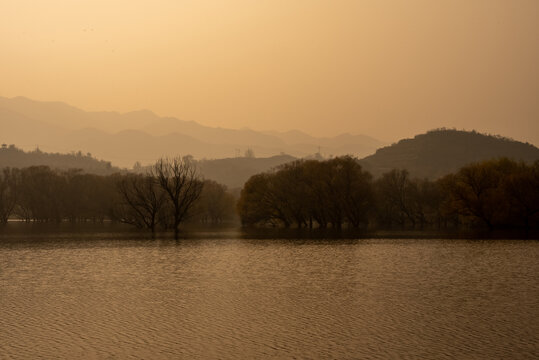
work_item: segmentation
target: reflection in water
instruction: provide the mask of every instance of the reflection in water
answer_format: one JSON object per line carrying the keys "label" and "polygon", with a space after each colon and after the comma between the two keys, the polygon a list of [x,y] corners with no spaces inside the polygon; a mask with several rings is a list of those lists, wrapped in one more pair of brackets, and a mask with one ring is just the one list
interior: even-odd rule
{"label": "reflection in water", "polygon": [[64,232],[25,234],[17,232],[0,236],[0,357],[29,358],[225,358],[437,358],[537,358],[539,342],[539,248],[536,241],[386,240],[382,239],[307,241],[242,239],[234,231],[181,240],[136,238],[136,233],[86,232]]}

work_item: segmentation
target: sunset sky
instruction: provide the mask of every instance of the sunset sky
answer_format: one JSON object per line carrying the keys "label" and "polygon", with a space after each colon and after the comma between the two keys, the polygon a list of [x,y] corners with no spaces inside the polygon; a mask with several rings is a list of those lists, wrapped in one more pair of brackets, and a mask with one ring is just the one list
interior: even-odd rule
{"label": "sunset sky", "polygon": [[24,96],[37,100],[62,101],[86,110],[114,110],[123,112],[147,108],[160,115],[173,116],[207,125],[234,128],[248,127],[258,130],[281,130],[300,129],[317,136],[342,133],[367,134],[389,142],[442,126],[500,134],[539,145],[539,0],[410,0],[406,1],[316,0],[128,0],[46,0],[0,0],[0,97]]}

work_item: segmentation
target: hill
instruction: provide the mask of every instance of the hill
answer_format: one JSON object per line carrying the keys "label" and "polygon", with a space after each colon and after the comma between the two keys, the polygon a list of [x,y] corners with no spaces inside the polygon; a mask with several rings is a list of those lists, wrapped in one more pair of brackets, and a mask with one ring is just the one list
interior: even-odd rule
{"label": "hill", "polygon": [[282,164],[296,160],[294,157],[287,155],[280,155],[266,158],[251,158],[247,157],[231,158],[211,160],[202,160],[197,163],[201,174],[207,179],[211,179],[227,186],[231,189],[242,187],[245,182],[253,175],[267,171]]}
{"label": "hill", "polygon": [[455,171],[464,165],[475,162],[504,157],[519,161],[532,162],[539,160],[539,149],[533,145],[498,136],[487,135],[475,132],[441,129],[437,129],[416,136],[412,139],[404,139],[395,144],[377,150],[375,154],[366,157],[360,160],[361,165],[376,177],[387,171],[395,168],[400,169],[407,169],[413,177],[435,179]]}
{"label": "hill", "polygon": [[17,148],[13,145],[2,144],[0,148],[0,169],[7,167],[20,168],[43,165],[56,169],[64,170],[73,169],[80,169],[87,173],[102,175],[107,175],[121,170],[112,166],[110,162],[94,159],[91,154],[83,154],[80,152],[69,154],[47,153],[43,152],[38,149],[30,152],[26,152]]}

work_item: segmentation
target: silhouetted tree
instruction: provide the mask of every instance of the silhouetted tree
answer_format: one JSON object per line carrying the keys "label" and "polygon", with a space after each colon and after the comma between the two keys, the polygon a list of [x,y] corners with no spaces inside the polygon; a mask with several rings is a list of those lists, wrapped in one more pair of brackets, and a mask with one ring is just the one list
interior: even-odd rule
{"label": "silhouetted tree", "polygon": [[413,186],[410,180],[408,171],[404,170],[397,170],[395,169],[383,174],[381,178],[376,183],[376,188],[379,222],[385,227],[391,228],[395,223],[402,228],[406,227],[407,220],[411,222],[412,228],[415,224],[415,219],[412,212],[412,204],[411,200],[412,196]]}
{"label": "silhouetted tree", "polygon": [[327,184],[331,183],[327,178],[327,165],[325,162],[317,160],[308,160],[303,162],[303,165],[305,169],[305,184],[307,188],[307,195],[304,200],[307,204],[309,215],[309,226],[313,228],[313,221],[321,228],[326,228],[329,221],[329,213],[331,205],[331,197],[327,190]]}
{"label": "silhouetted tree", "polygon": [[45,166],[33,166],[21,170],[20,186],[18,206],[16,209],[17,214],[27,221],[31,220],[40,221],[54,221],[58,222],[62,220],[62,194],[65,188],[65,180],[56,172]]}
{"label": "silhouetted tree", "polygon": [[503,179],[502,188],[512,206],[511,214],[513,222],[521,222],[525,228],[536,227],[539,222],[539,161],[536,161],[531,167],[523,163],[518,164],[514,171]]}
{"label": "silhouetted tree", "polygon": [[199,198],[195,203],[192,211],[194,220],[206,224],[219,224],[231,220],[235,214],[235,200],[232,194],[228,193],[226,186],[223,185],[211,180],[205,180],[203,186],[201,194]]}
{"label": "silhouetted tree", "polygon": [[187,158],[176,157],[171,159],[162,159],[158,160],[151,170],[150,174],[157,179],[160,186],[166,194],[172,211],[172,215],[169,223],[177,237],[180,224],[187,216],[189,211],[195,202],[200,196],[203,184],[192,161]]}
{"label": "silhouetted tree", "polygon": [[303,161],[295,161],[279,167],[277,171],[272,175],[270,184],[273,195],[273,201],[277,203],[274,205],[276,212],[287,227],[294,223],[299,227],[307,226],[308,209],[308,205],[305,199],[309,196],[307,186],[306,188],[305,170]]}
{"label": "silhouetted tree", "polygon": [[269,173],[256,175],[250,178],[242,191],[238,205],[239,212],[244,225],[268,224],[287,227],[294,225],[298,227],[308,226],[313,228],[313,222],[323,229],[329,224],[338,229],[346,223],[353,227],[366,226],[368,222],[368,214],[373,198],[372,194],[371,175],[362,170],[356,159],[349,157],[341,157],[325,161],[309,160],[305,161],[301,160],[286,164]]}
{"label": "silhouetted tree", "polygon": [[[314,160],[298,160],[251,177],[242,190],[237,203],[237,209],[243,225],[298,227],[367,227],[373,218],[373,208],[377,228],[414,228],[480,225],[490,229],[499,228],[512,229],[516,228],[535,229],[539,227],[539,161],[532,165],[505,159],[493,160],[464,166],[456,172],[436,181],[412,179],[406,170],[391,170],[373,183],[370,174],[362,169],[355,158],[347,156],[322,161]],[[35,166],[22,169],[3,169],[0,174],[0,223],[6,223],[11,215],[27,221],[102,221],[106,219],[117,220],[154,231],[159,227],[174,230],[176,237],[181,223],[191,215],[193,220],[203,223],[219,223],[230,220],[234,211],[234,198],[224,186],[212,181],[202,181],[199,177],[191,157],[158,160],[148,173],[138,174],[119,173],[107,176],[91,175],[76,169],[62,171],[43,166]]]}
{"label": "silhouetted tree", "polygon": [[16,169],[5,168],[0,175],[0,223],[6,223],[13,212],[17,203],[17,193],[18,187],[19,171]]}
{"label": "silhouetted tree", "polygon": [[118,190],[122,199],[122,203],[118,210],[118,219],[122,222],[134,225],[141,228],[148,228],[153,234],[160,219],[159,214],[163,206],[166,199],[166,194],[163,190],[155,177],[146,174],[144,175],[128,175],[121,178],[118,184]]}
{"label": "silhouetted tree", "polygon": [[[507,159],[500,159],[472,164],[462,167],[457,173],[446,176],[442,181],[445,192],[445,207],[452,209],[461,216],[472,221],[480,221],[490,230],[497,226],[515,226],[514,220],[510,219],[517,213],[528,206],[529,202],[523,198],[533,199],[537,197],[537,187],[534,188],[534,175],[527,177],[526,172],[526,166]],[[528,218],[535,213],[534,206],[529,204],[530,212],[524,211],[524,218]],[[514,187],[522,186],[521,190]],[[530,174],[535,173],[531,169]]]}
{"label": "silhouetted tree", "polygon": [[441,228],[442,220],[442,215],[440,209],[442,198],[440,187],[438,183],[427,179],[419,180],[412,180],[411,202],[412,204],[412,213],[420,227],[422,229],[426,226],[438,225],[436,226]]}
{"label": "silhouetted tree", "polygon": [[373,204],[372,176],[367,172],[363,171],[356,159],[348,156],[338,157],[327,162],[331,170],[332,177],[330,185],[330,193],[332,194],[333,204],[332,208],[340,208],[339,214],[343,214],[347,222],[354,227],[367,226],[368,222],[368,212],[372,208]]}
{"label": "silhouetted tree", "polygon": [[277,226],[283,224],[288,227],[290,224],[283,211],[282,206],[277,200],[272,182],[272,174],[262,173],[251,177],[246,183],[243,188],[237,205],[241,220],[243,225],[270,225]]}

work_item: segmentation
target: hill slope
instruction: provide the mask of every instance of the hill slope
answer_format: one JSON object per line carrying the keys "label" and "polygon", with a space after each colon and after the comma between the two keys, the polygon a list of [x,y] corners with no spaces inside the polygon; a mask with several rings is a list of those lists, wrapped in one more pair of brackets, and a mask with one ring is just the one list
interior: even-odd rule
{"label": "hill slope", "polygon": [[279,155],[267,158],[231,158],[211,160],[204,160],[197,163],[201,173],[205,178],[213,180],[226,185],[230,188],[241,188],[247,180],[253,175],[267,171],[282,164],[296,160],[294,157],[287,155]]}
{"label": "hill slope", "polygon": [[466,164],[501,157],[507,157],[518,161],[533,162],[539,159],[539,149],[531,144],[519,142],[515,140],[472,132],[442,129],[430,131],[425,134],[417,135],[412,139],[404,139],[393,145],[379,149],[376,153],[360,160],[361,165],[375,176],[379,176],[383,173],[392,169],[407,169],[413,177],[436,179],[454,171]]}
{"label": "hill slope", "polygon": [[108,175],[121,170],[112,166],[110,162],[96,159],[89,154],[84,155],[81,152],[70,154],[47,153],[37,150],[30,152],[26,152],[13,146],[8,146],[3,143],[0,149],[0,169],[7,167],[16,168],[45,165],[55,169],[65,170],[72,169],[80,169],[87,173],[102,175]]}

